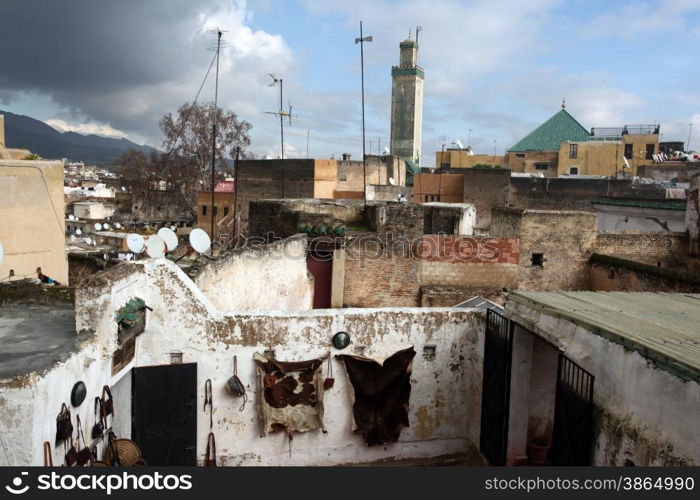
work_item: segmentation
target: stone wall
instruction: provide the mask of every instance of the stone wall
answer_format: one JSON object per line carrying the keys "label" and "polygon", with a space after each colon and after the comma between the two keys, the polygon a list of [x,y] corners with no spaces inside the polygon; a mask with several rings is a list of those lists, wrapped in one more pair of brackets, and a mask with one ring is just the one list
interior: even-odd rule
{"label": "stone wall", "polygon": [[596,240],[594,249],[595,253],[613,256],[656,266],[682,269],[686,267],[686,259],[688,244],[688,237],[686,233],[599,233]]}
{"label": "stone wall", "polygon": [[700,174],[693,176],[688,195],[688,202],[686,210],[686,222],[689,234],[689,255],[696,257],[700,257]]}
{"label": "stone wall", "polygon": [[508,201],[508,195],[510,183],[510,170],[500,169],[468,169],[464,171],[464,202],[474,204],[476,208],[476,228],[485,229],[489,227],[491,223],[491,209],[495,206],[505,206]]}
{"label": "stone wall", "polygon": [[589,263],[589,289],[596,291],[652,292],[689,293],[700,293],[700,278],[698,274],[670,270],[650,265],[609,256],[594,254]]}

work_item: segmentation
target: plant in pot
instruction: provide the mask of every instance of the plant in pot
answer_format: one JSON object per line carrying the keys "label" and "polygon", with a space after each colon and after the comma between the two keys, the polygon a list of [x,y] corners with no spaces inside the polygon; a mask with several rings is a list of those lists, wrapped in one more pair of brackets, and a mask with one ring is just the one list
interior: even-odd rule
{"label": "plant in pot", "polygon": [[153,310],[146,305],[144,300],[138,297],[135,297],[127,302],[124,306],[117,310],[115,319],[118,324],[118,333],[121,341],[125,335],[128,336],[138,335],[144,331],[145,327],[145,309]]}
{"label": "plant in pot", "polygon": [[547,463],[547,457],[551,444],[549,438],[540,436],[529,440],[527,444],[527,455],[528,459],[531,464],[542,464]]}

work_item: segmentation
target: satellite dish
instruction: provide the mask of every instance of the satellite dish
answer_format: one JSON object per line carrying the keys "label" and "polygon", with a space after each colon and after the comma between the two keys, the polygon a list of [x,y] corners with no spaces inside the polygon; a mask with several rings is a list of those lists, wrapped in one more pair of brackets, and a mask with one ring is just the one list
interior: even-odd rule
{"label": "satellite dish", "polygon": [[177,236],[171,229],[167,228],[162,228],[157,232],[157,236],[161,238],[165,243],[168,252],[172,251],[176,249],[178,245],[178,240]]}
{"label": "satellite dish", "polygon": [[156,235],[151,235],[145,243],[145,248],[148,255],[153,258],[159,258],[164,256],[166,252],[166,243],[160,236]]}
{"label": "satellite dish", "polygon": [[190,244],[195,251],[199,253],[204,253],[209,250],[211,244],[211,240],[208,234],[203,230],[199,228],[196,228],[191,231],[189,238]]}
{"label": "satellite dish", "polygon": [[176,232],[177,228],[175,225],[171,225],[170,228],[173,232]]}
{"label": "satellite dish", "polygon": [[75,216],[71,214],[71,215],[68,216],[68,219],[72,221],[76,220],[75,219]]}
{"label": "satellite dish", "polygon": [[96,231],[101,231],[102,229],[102,225],[100,223],[96,223],[95,225],[94,223],[94,227]]}
{"label": "satellite dish", "polygon": [[103,225],[103,229],[105,230],[109,230],[110,229],[110,225],[108,223],[104,223]]}
{"label": "satellite dish", "polygon": [[123,186],[122,185],[121,190],[125,192],[126,190],[127,189]]}
{"label": "satellite dish", "polygon": [[91,245],[91,241],[93,241],[89,238],[85,238],[83,239],[84,241],[87,245]]}
{"label": "satellite dish", "polygon": [[116,224],[115,222],[115,228],[117,229],[121,229],[121,224],[117,222]]}
{"label": "satellite dish", "polygon": [[456,143],[456,144],[460,150],[463,150],[464,148],[463,143],[462,145],[461,141],[457,140]]}
{"label": "satellite dish", "polygon": [[395,180],[391,177],[389,177],[388,181],[390,185],[395,186],[396,184]]}
{"label": "satellite dish", "polygon": [[69,239],[70,242],[72,243],[76,241],[76,239],[75,235],[71,235]]}
{"label": "satellite dish", "polygon": [[389,147],[385,147],[384,150],[384,154],[389,154],[390,152],[390,151]]}
{"label": "satellite dish", "polygon": [[2,244],[0,242],[0,262],[1,264],[4,259],[4,248]]}
{"label": "satellite dish", "polygon": [[82,235],[82,231],[79,227],[77,230],[76,228],[75,234],[79,236]]}
{"label": "satellite dish", "polygon": [[138,234],[129,234],[126,239],[128,249],[132,252],[136,254],[141,254],[144,250],[145,244],[144,240],[142,236]]}

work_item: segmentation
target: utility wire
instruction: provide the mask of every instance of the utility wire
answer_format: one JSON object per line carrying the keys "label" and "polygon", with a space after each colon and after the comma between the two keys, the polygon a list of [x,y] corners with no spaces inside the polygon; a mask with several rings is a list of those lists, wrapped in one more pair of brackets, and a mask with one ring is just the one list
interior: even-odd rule
{"label": "utility wire", "polygon": [[175,148],[177,141],[181,136],[192,112],[197,102],[199,96],[202,90],[216,60],[218,51],[214,56],[200,86],[193,102],[183,120],[169,151],[166,153],[163,165],[161,168],[159,175],[162,176],[167,166],[167,164],[171,154]]}

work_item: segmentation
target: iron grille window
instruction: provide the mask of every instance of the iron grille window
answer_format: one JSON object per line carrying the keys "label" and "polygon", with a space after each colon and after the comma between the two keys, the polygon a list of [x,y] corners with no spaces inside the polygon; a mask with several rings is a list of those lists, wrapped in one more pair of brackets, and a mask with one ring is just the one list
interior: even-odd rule
{"label": "iron grille window", "polygon": [[533,167],[537,170],[547,170],[549,166],[549,164],[547,163],[536,163]]}
{"label": "iron grille window", "polygon": [[202,205],[202,215],[207,215],[207,205]]}
{"label": "iron grille window", "polygon": [[578,145],[576,144],[570,144],[569,151],[569,158],[572,159],[576,159],[577,157],[577,151]]}
{"label": "iron grille window", "polygon": [[653,144],[647,144],[646,147],[646,159],[649,160],[653,159],[653,155],[655,154],[655,145]]}

